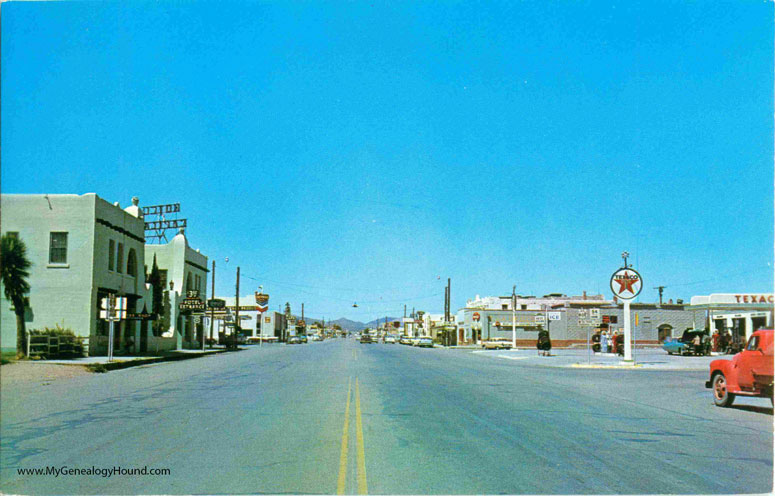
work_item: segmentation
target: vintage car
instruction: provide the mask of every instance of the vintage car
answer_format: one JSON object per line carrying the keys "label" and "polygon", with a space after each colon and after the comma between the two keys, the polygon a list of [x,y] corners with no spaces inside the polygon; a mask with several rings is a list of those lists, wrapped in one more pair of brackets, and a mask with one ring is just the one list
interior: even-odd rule
{"label": "vintage car", "polygon": [[409,336],[406,336],[402,335],[399,340],[400,345],[401,344],[410,345],[412,344],[412,340],[413,338]]}
{"label": "vintage car", "polygon": [[301,344],[302,342],[299,336],[292,336],[288,338],[287,343],[288,344]]}
{"label": "vintage car", "polygon": [[490,338],[482,341],[482,348],[487,349],[512,349],[512,344],[510,339],[504,338]]}
{"label": "vintage car", "polygon": [[433,348],[433,342],[431,338],[429,337],[418,337],[415,342],[414,346],[421,347],[428,347]]}
{"label": "vintage car", "polygon": [[717,406],[724,407],[730,406],[738,395],[743,396],[766,397],[773,401],[773,329],[760,329],[752,334],[745,349],[730,359],[720,359],[710,362],[710,380],[706,381],[705,386],[712,389],[714,402]]}
{"label": "vintage car", "polygon": [[691,355],[710,355],[711,349],[711,340],[706,331],[699,329],[686,329],[680,338],[676,339],[666,339],[662,346],[668,354]]}
{"label": "vintage car", "polygon": [[389,344],[395,344],[397,343],[397,339],[395,335],[386,335],[384,339],[384,343]]}
{"label": "vintage car", "polygon": [[370,334],[367,333],[363,333],[360,337],[360,343],[374,343],[375,341]]}

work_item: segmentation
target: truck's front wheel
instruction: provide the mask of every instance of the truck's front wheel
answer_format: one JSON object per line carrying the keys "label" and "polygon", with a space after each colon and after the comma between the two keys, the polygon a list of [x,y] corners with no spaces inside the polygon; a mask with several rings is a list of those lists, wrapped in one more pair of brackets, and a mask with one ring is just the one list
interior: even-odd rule
{"label": "truck's front wheel", "polygon": [[735,398],[735,394],[728,392],[726,379],[723,373],[717,373],[714,377],[712,383],[712,387],[714,398],[714,402],[716,406],[725,407],[731,406]]}

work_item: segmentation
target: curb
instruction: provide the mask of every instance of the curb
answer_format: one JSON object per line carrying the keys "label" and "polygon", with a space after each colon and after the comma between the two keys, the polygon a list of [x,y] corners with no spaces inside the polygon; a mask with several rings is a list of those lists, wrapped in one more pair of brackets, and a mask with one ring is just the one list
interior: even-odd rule
{"label": "curb", "polygon": [[156,357],[145,359],[139,359],[104,363],[80,364],[59,364],[67,366],[80,366],[92,372],[97,373],[105,372],[158,363],[179,361],[204,357],[224,353],[232,350],[218,350],[216,351],[200,353],[184,353],[168,356]]}

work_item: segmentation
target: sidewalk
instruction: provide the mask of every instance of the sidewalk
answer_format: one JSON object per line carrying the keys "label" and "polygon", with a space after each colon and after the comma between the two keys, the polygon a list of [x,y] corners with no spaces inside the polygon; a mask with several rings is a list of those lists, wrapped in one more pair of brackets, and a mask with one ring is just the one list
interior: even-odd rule
{"label": "sidewalk", "polygon": [[128,356],[114,356],[112,361],[108,361],[108,356],[99,356],[81,357],[70,359],[32,360],[25,360],[24,363],[35,364],[77,366],[86,367],[95,371],[104,371],[120,369],[154,363],[191,359],[221,353],[227,351],[224,347],[219,348],[207,349],[203,351],[200,349],[189,349],[170,351],[159,355],[143,356],[130,355]]}
{"label": "sidewalk", "polygon": [[522,363],[532,365],[554,367],[577,368],[616,369],[641,370],[665,370],[708,371],[710,362],[718,358],[731,358],[733,355],[689,356],[668,355],[663,349],[646,348],[633,350],[633,363],[625,363],[621,356],[609,353],[592,353],[588,355],[587,350],[571,349],[553,349],[550,356],[539,356],[536,350],[481,350],[470,352],[483,357],[507,360],[518,360]]}

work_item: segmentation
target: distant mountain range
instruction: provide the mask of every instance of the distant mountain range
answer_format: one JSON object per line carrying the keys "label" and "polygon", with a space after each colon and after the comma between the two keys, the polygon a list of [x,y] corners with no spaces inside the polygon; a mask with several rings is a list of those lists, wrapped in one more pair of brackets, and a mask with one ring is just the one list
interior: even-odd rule
{"label": "distant mountain range", "polygon": [[[373,320],[364,324],[364,323],[357,321],[353,321],[346,318],[341,318],[334,320],[326,321],[326,326],[337,324],[344,330],[353,332],[362,330],[366,328],[376,328],[379,324],[384,323],[385,317],[379,319]],[[306,318],[305,320],[308,325],[320,322],[320,319]],[[387,317],[389,323],[390,322],[401,319],[398,317]],[[296,315],[297,320],[301,318]]]}

